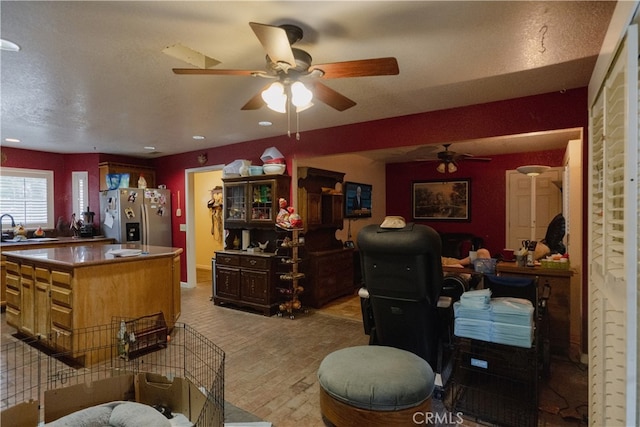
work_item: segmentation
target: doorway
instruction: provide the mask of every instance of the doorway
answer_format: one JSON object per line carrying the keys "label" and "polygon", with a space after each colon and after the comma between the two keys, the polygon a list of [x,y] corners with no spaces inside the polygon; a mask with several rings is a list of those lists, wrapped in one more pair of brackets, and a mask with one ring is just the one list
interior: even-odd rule
{"label": "doorway", "polygon": [[531,197],[532,179],[535,179],[536,208],[534,240],[538,241],[544,238],[549,223],[559,213],[563,213],[562,184],[564,168],[555,166],[537,177],[530,177],[515,170],[506,171],[507,188],[506,207],[506,222],[507,226],[505,247],[516,250],[522,246],[522,241],[532,239],[532,217],[531,213],[532,203]]}
{"label": "doorway", "polygon": [[214,223],[214,214],[208,204],[212,197],[212,190],[218,187],[222,187],[222,171],[224,164],[185,170],[185,225],[186,237],[187,287],[191,288],[196,287],[199,280],[202,276],[202,272],[211,271],[212,259],[215,251],[223,248],[224,233],[222,225]]}

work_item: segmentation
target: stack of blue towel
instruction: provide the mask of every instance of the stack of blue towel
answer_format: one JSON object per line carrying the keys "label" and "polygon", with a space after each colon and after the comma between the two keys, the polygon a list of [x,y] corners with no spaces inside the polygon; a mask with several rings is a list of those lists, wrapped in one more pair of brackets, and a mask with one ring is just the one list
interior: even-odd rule
{"label": "stack of blue towel", "polygon": [[533,340],[534,324],[533,320],[534,308],[529,300],[517,298],[497,298],[491,299],[491,293],[489,289],[483,289],[465,292],[461,297],[460,301],[454,303],[454,313],[455,317],[454,332],[456,336],[464,337],[526,348],[530,348]]}

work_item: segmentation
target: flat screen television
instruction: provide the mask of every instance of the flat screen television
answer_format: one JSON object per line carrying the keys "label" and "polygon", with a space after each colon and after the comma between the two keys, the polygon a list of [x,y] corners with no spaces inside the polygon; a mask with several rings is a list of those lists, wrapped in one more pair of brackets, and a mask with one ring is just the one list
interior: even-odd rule
{"label": "flat screen television", "polygon": [[371,217],[372,211],[372,185],[346,181],[343,186],[343,191],[345,200],[344,207],[344,218],[360,218]]}

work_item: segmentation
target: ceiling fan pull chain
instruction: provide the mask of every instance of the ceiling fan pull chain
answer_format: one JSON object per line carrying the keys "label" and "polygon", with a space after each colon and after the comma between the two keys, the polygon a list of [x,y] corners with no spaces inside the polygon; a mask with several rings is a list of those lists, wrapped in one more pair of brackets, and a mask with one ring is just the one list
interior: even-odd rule
{"label": "ceiling fan pull chain", "polygon": [[296,140],[300,141],[299,124],[299,114],[300,113],[296,112]]}
{"label": "ceiling fan pull chain", "polygon": [[290,127],[291,127],[290,120],[290,105],[287,105],[287,123],[288,121],[287,128],[287,135],[290,139],[291,136],[291,134]]}

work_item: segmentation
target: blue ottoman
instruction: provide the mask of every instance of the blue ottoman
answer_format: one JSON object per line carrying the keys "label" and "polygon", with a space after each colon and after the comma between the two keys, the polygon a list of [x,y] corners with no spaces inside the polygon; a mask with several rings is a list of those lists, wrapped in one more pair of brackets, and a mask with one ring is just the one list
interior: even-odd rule
{"label": "blue ottoman", "polygon": [[336,351],[326,356],[321,363],[318,372],[321,412],[324,420],[338,427],[357,426],[415,426],[413,415],[417,412],[423,413],[430,411],[430,398],[434,388],[435,376],[432,369],[426,361],[411,352],[391,347],[370,345],[351,347]]}

